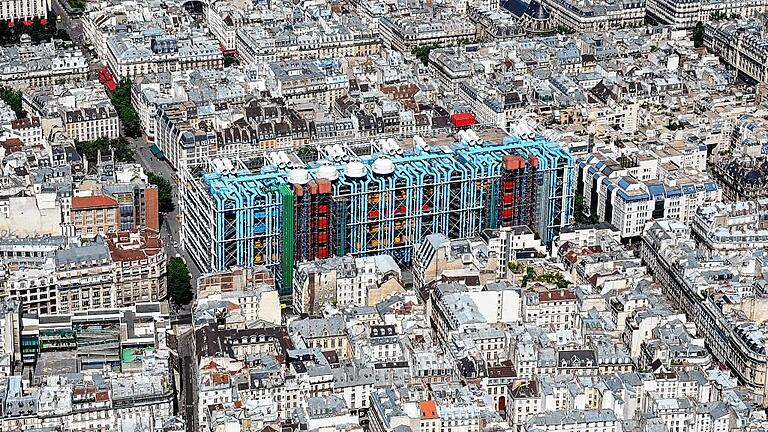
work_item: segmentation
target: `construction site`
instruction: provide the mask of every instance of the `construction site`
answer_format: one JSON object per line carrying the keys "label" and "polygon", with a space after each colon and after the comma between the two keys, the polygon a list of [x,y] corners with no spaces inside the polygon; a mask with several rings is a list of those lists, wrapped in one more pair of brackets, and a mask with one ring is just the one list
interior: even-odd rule
{"label": "construction site", "polygon": [[571,223],[574,185],[574,160],[568,152],[552,141],[531,135],[524,137],[479,133],[468,128],[448,138],[426,140],[417,136],[405,144],[392,139],[372,141],[368,153],[339,144],[318,147],[319,161],[304,164],[295,154],[283,152],[266,153],[260,172],[251,172],[241,160],[213,159],[200,178],[184,190],[183,205],[182,242],[203,272],[222,271],[234,266],[246,267],[265,266],[273,272],[282,295],[291,293],[294,263],[337,256],[391,255],[402,267],[410,267],[413,246],[429,234],[442,233],[451,238],[471,238],[488,228],[525,225],[530,227],[544,242],[550,242],[561,228]]}

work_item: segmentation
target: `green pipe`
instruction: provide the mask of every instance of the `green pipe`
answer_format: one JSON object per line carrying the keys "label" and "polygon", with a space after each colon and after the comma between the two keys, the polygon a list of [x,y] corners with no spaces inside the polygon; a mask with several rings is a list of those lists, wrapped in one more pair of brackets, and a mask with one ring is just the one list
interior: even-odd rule
{"label": "green pipe", "polygon": [[294,195],[291,186],[287,184],[282,184],[275,187],[282,199],[282,222],[283,226],[282,233],[282,252],[281,256],[282,266],[282,288],[280,292],[281,295],[288,295],[292,294],[292,285],[294,269],[294,248],[295,244],[294,235]]}

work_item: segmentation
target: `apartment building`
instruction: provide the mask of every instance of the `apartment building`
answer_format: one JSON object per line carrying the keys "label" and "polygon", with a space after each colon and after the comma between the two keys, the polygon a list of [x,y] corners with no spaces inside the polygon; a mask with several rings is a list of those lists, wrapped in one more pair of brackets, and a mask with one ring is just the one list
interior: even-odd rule
{"label": "apartment building", "polygon": [[57,282],[55,274],[56,266],[54,258],[50,257],[40,264],[32,266],[24,266],[12,264],[7,267],[7,276],[4,282],[4,291],[9,298],[16,299],[21,302],[23,313],[58,313]]}
{"label": "apartment building", "polygon": [[372,56],[379,54],[381,49],[381,36],[364,24],[355,15],[341,14],[329,18],[319,17],[318,22],[303,22],[289,29],[277,29],[267,25],[255,23],[237,28],[233,35],[227,35],[227,39],[235,38],[237,50],[244,65],[256,65],[262,62],[271,62],[293,60],[306,60],[328,58],[352,58]]}
{"label": "apartment building", "polygon": [[715,22],[708,22],[705,27],[704,44],[711,52],[719,56],[721,60],[758,82],[768,82],[768,48],[764,22],[760,19],[745,20],[741,19],[737,21]]}
{"label": "apartment building", "polygon": [[366,306],[375,304],[380,299],[388,295],[402,290],[400,269],[391,256],[384,255],[356,258],[349,256],[309,262],[299,264],[296,269],[295,286],[293,293],[294,304],[300,312],[318,313],[325,304],[334,304],[340,306]]}
{"label": "apartment building", "polygon": [[119,307],[128,306],[142,302],[154,302],[163,300],[167,297],[166,276],[166,264],[167,258],[159,232],[149,228],[135,228],[130,230],[107,233],[105,242],[108,247],[113,269],[116,297],[116,302]]}
{"label": "apartment building", "polygon": [[561,410],[549,411],[540,413],[528,419],[526,427],[526,432],[568,432],[576,430],[587,430],[597,432],[618,432],[623,430],[622,424],[613,410],[577,410],[573,411]]}
{"label": "apartment building", "polygon": [[332,58],[325,58],[318,60],[301,60],[272,63],[268,66],[270,73],[268,82],[275,91],[275,95],[283,97],[291,103],[314,102],[330,107],[333,102],[347,92],[349,85],[349,78],[342,72],[340,62]]}
{"label": "apartment building", "polygon": [[543,4],[550,12],[552,20],[555,26],[566,28],[576,32],[598,32],[611,29],[643,26],[646,13],[646,0],[617,1],[609,0],[595,1],[573,0],[543,0]]}
{"label": "apartment building", "polygon": [[722,194],[716,182],[702,171],[705,159],[705,146],[686,146],[681,152],[670,148],[664,152],[639,153],[629,157],[622,156],[612,157],[605,154],[593,153],[579,162],[579,173],[577,177],[577,193],[582,195],[590,213],[600,220],[611,223],[620,230],[622,238],[637,237],[641,235],[646,223],[654,219],[670,217],[686,222],[691,221],[697,208],[703,204],[719,200]]}
{"label": "apartment building", "polygon": [[[65,42],[58,40],[54,40],[36,45],[31,44],[30,39],[22,37],[22,43],[16,46],[0,48],[0,80],[7,86],[18,89],[50,85],[61,82],[74,82],[87,79],[88,71],[88,61],[80,50],[74,47],[71,42]],[[3,2],[3,5],[12,5],[18,2]],[[23,0],[17,3],[25,2],[29,0]]]}
{"label": "apartment building", "polygon": [[443,47],[457,45],[461,42],[472,43],[476,37],[476,27],[472,22],[462,17],[451,10],[447,10],[442,13],[429,14],[425,9],[414,13],[392,14],[386,14],[379,19],[379,28],[384,45],[405,53],[410,53],[413,48],[428,46],[439,46]]}
{"label": "apartment building", "polygon": [[580,325],[579,320],[576,294],[570,289],[537,289],[537,290],[527,293],[523,308],[523,319],[527,322],[531,322],[542,328],[551,328],[556,331],[573,329]]}
{"label": "apartment building", "polygon": [[70,313],[88,310],[92,308],[107,308],[116,307],[117,303],[112,262],[109,249],[102,237],[96,237],[93,242],[58,250],[55,258],[56,270],[55,274],[57,286],[57,312],[62,313]]}
{"label": "apartment building", "polygon": [[51,9],[51,4],[50,0],[15,0],[0,3],[0,20],[10,22],[14,22],[26,20],[46,19]]}
{"label": "apartment building", "polygon": [[119,33],[112,35],[101,35],[107,37],[106,44],[106,62],[116,79],[129,78],[134,78],[145,74],[189,70],[223,68],[223,55],[218,46],[217,42],[205,34],[195,33],[177,36],[168,34],[164,31],[156,29],[149,29],[144,32],[138,32],[134,34]]}
{"label": "apartment building", "polygon": [[351,349],[347,332],[345,319],[341,316],[334,316],[326,318],[314,318],[302,319],[294,321],[289,325],[289,330],[294,337],[294,342],[297,347],[316,348],[324,351],[328,350],[335,351],[339,357],[351,357]]}
{"label": "apartment building", "polygon": [[[226,71],[216,69],[192,70],[147,74],[135,78],[132,83],[132,94],[131,101],[139,116],[145,139],[151,143],[156,142],[157,124],[160,111],[175,105],[191,102],[202,105],[209,104],[219,104],[227,102],[243,102],[248,96],[250,88],[259,86],[260,80],[259,76],[252,76],[240,68],[230,67]],[[160,147],[163,152],[167,150]]]}
{"label": "apartment building", "polygon": [[692,219],[691,224],[692,235],[702,250],[713,256],[723,256],[745,254],[756,249],[768,248],[768,223],[768,200],[763,199],[752,201],[740,201],[728,203],[715,202],[700,207]]}
{"label": "apartment building", "polygon": [[76,141],[92,141],[100,138],[115,139],[120,136],[120,126],[117,112],[111,104],[99,107],[91,108],[81,108],[64,112],[62,117],[67,135],[72,139]]}
{"label": "apartment building", "polygon": [[[695,243],[690,237],[690,227],[668,219],[649,223],[643,235],[641,255],[649,270],[658,279],[663,291],[672,301],[700,330],[707,345],[717,360],[727,365],[764,406],[768,403],[768,374],[766,370],[765,330],[749,316],[729,308],[722,308],[715,303],[716,293],[749,293],[752,288],[740,279],[741,271],[738,267],[729,266],[720,260],[697,256]],[[676,263],[687,259],[691,265],[682,267]]]}
{"label": "apartment building", "polygon": [[72,203],[70,213],[70,221],[77,236],[86,237],[94,237],[98,235],[104,236],[106,233],[120,230],[120,209],[118,201],[114,198],[103,195],[97,195],[95,196],[76,196],[72,198]]}
{"label": "apartment building", "polygon": [[44,136],[40,118],[35,116],[31,117],[12,120],[10,123],[10,132],[17,137],[26,145],[32,147],[42,146],[44,142]]}
{"label": "apartment building", "polygon": [[699,22],[708,22],[713,14],[718,13],[727,16],[738,16],[742,19],[755,16],[768,10],[768,1],[764,0],[646,0],[648,15],[662,24],[670,25],[678,29],[691,29]]}

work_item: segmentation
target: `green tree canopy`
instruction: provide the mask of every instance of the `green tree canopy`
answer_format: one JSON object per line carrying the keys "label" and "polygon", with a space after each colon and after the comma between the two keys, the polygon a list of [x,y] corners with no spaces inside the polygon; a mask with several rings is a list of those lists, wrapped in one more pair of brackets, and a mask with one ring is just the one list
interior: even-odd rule
{"label": "green tree canopy", "polygon": [[705,32],[704,29],[704,25],[702,22],[698,22],[695,27],[693,34],[694,47],[698,48],[704,46],[704,36]]}
{"label": "green tree canopy", "polygon": [[223,58],[224,62],[224,66],[227,67],[240,64],[238,58],[235,56],[231,54],[225,54]]}
{"label": "green tree canopy", "polygon": [[161,212],[168,213],[173,211],[175,207],[173,201],[173,188],[170,182],[166,178],[151,172],[148,175],[149,183],[157,186],[158,190],[159,209]]}
{"label": "green tree canopy", "polygon": [[0,90],[0,99],[6,103],[15,113],[17,118],[23,118],[27,117],[27,112],[23,110],[22,105],[22,93],[20,90],[16,90],[6,87],[2,87]]}
{"label": "green tree canopy", "polygon": [[188,267],[180,257],[172,257],[168,260],[167,267],[167,291],[170,300],[179,305],[185,305],[190,303],[194,296],[191,283],[191,278]]}
{"label": "green tree canopy", "polygon": [[79,154],[88,161],[91,166],[96,165],[98,152],[100,149],[103,157],[109,157],[110,153],[110,149],[114,149],[116,162],[133,162],[134,158],[133,151],[130,149],[128,141],[121,137],[116,139],[100,138],[94,141],[76,142],[76,148]]}
{"label": "green tree canopy", "polygon": [[576,224],[594,224],[598,223],[598,218],[594,215],[589,215],[587,212],[587,208],[585,202],[584,196],[580,194],[576,194],[574,198],[574,219]]}
{"label": "green tree canopy", "polygon": [[429,45],[413,48],[412,53],[426,66],[428,63],[430,51],[438,47],[435,45]]}
{"label": "green tree canopy", "polygon": [[118,84],[111,97],[111,101],[117,112],[121,122],[124,134],[129,137],[134,138],[141,136],[141,126],[138,114],[133,107],[131,103],[131,92],[132,84],[130,79],[123,79]]}

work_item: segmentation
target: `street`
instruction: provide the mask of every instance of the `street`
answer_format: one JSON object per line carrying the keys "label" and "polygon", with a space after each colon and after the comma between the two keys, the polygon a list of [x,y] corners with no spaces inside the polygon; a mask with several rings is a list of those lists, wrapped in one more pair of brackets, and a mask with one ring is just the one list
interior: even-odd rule
{"label": "street", "polygon": [[82,46],[83,44],[83,31],[80,17],[71,15],[65,6],[66,0],[53,0],[51,6],[54,12],[61,17],[61,21],[57,26],[58,28],[66,30],[73,42]]}
{"label": "street", "polygon": [[193,288],[195,288],[196,281],[200,274],[199,270],[183,248],[178,245],[180,240],[179,235],[181,229],[178,217],[178,197],[177,188],[174,179],[174,174],[173,170],[167,162],[159,160],[153,155],[149,149],[149,145],[141,138],[127,138],[131,149],[134,153],[134,158],[144,169],[146,173],[153,173],[161,176],[165,178],[170,182],[174,189],[173,197],[174,211],[163,215],[160,233],[166,247],[166,252],[169,257],[181,256],[187,264],[192,278]]}
{"label": "street", "polygon": [[[178,196],[173,170],[167,162],[159,160],[153,155],[143,138],[126,138],[134,155],[135,161],[141,165],[147,174],[151,172],[167,179],[173,187],[173,195],[174,211],[165,214],[162,219],[160,234],[165,246],[168,257],[182,256],[188,266],[192,280],[193,289],[196,289],[196,281],[200,274],[196,266],[183,249],[178,247],[180,227],[178,217]],[[178,341],[178,352],[180,363],[179,371],[181,383],[181,390],[179,404],[179,410],[186,420],[186,432],[196,432],[198,429],[196,403],[197,387],[197,368],[194,343],[194,332],[190,330],[180,335]],[[190,306],[186,306],[171,312],[180,319],[187,319],[191,313]]]}
{"label": "street", "polygon": [[197,384],[197,368],[194,341],[194,331],[190,330],[180,335],[178,342],[178,354],[181,362],[180,371],[182,387],[182,397],[179,408],[183,413],[186,420],[186,432],[197,432],[197,421],[196,398],[197,392],[196,388]]}

